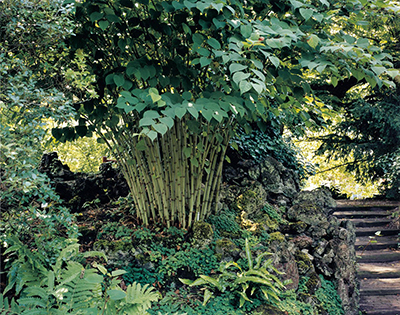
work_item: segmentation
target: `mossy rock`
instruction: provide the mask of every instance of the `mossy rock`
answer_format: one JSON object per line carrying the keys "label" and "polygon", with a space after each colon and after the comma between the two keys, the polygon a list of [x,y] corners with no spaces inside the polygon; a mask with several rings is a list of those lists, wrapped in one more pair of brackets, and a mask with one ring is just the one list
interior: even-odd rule
{"label": "mossy rock", "polygon": [[308,276],[308,279],[306,283],[305,284],[306,289],[307,287],[307,291],[308,293],[313,295],[321,286],[321,280],[318,275],[314,272]]}
{"label": "mossy rock", "polygon": [[285,236],[280,232],[275,232],[268,235],[270,236],[269,240],[271,242],[277,241],[281,242],[285,241]]}
{"label": "mossy rock", "polygon": [[214,233],[211,224],[210,224],[206,222],[198,221],[194,223],[193,228],[193,242],[195,246],[198,246],[202,248],[208,246],[211,242],[213,238]]}
{"label": "mossy rock", "polygon": [[129,251],[133,248],[133,244],[131,242],[127,242],[122,240],[108,241],[110,240],[98,240],[93,244],[93,248],[96,250],[103,250],[106,252]]}
{"label": "mossy rock", "polygon": [[311,260],[306,253],[303,252],[299,250],[295,252],[295,258],[298,268],[300,276],[301,275],[305,275],[311,271],[313,272],[314,270],[314,266]]}
{"label": "mossy rock", "polygon": [[248,189],[244,191],[237,197],[233,206],[238,210],[246,212],[249,217],[251,217],[259,212],[264,206],[267,201],[267,194],[263,186],[259,182],[258,185],[253,185]]}
{"label": "mossy rock", "polygon": [[215,245],[215,249],[216,255],[218,261],[226,261],[235,260],[239,255],[241,251],[233,242],[233,241],[227,238],[223,238],[216,241]]}

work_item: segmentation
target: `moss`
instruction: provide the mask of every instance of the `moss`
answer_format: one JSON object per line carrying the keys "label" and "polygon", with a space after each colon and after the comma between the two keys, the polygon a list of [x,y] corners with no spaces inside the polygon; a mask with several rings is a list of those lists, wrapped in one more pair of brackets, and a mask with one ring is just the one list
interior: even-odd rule
{"label": "moss", "polygon": [[230,257],[234,258],[236,256],[240,253],[240,249],[233,243],[233,241],[227,238],[223,238],[223,239],[216,240],[215,246],[216,256],[217,260],[220,261],[229,256]]}
{"label": "moss", "polygon": [[199,222],[195,222],[193,226],[193,238],[197,240],[201,240],[210,239],[213,237],[213,230],[211,224],[210,224],[206,222],[202,222],[198,221]]}
{"label": "moss", "polygon": [[313,269],[313,264],[307,254],[299,250],[295,252],[295,261],[296,261],[299,272],[299,274],[304,275]]}
{"label": "moss", "polygon": [[301,221],[296,221],[298,222],[293,222],[289,223],[289,227],[291,231],[294,231],[296,233],[302,233],[306,230],[307,226],[307,224],[305,222]]}
{"label": "moss", "polygon": [[321,286],[321,280],[315,272],[309,276],[309,277],[306,283],[305,284],[306,289],[307,287],[307,292],[311,294],[314,294]]}
{"label": "moss", "polygon": [[272,241],[270,242],[277,241],[283,242],[285,240],[285,236],[280,232],[275,232],[270,234],[270,239],[268,240]]}
{"label": "moss", "polygon": [[257,199],[257,195],[254,191],[250,190],[247,190],[242,194],[237,197],[236,201],[236,205],[239,210],[246,210],[247,205],[254,202],[254,199]]}
{"label": "moss", "polygon": [[193,243],[195,246],[199,246],[200,248],[204,248],[208,246],[211,242],[213,238],[213,234],[214,234],[211,224],[204,222],[195,222],[193,226]]}

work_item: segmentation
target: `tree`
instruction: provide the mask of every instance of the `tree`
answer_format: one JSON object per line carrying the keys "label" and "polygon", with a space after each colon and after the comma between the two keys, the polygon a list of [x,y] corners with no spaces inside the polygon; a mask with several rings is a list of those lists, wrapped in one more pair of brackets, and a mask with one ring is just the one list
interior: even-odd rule
{"label": "tree", "polygon": [[[323,142],[316,153],[320,154],[329,154],[330,158],[342,161],[348,172],[353,173],[360,182],[381,182],[383,189],[391,189],[392,197],[398,196],[398,192],[392,195],[398,188],[396,183],[399,172],[398,165],[400,141],[400,118],[398,114],[399,100],[399,77],[395,77],[396,86],[391,88],[379,89],[373,86],[349,90],[354,86],[354,82],[347,82],[347,89],[343,88],[335,94],[342,93],[341,99],[336,99],[334,104],[340,115],[339,123],[334,127],[332,133],[320,138]],[[364,27],[347,27],[349,31],[361,36],[367,37],[378,46],[382,47],[384,53],[390,54],[395,68],[400,68],[399,46],[400,26],[398,19],[398,13],[400,9],[392,4],[392,10],[380,10],[376,16],[367,15]],[[373,70],[379,72],[379,68],[374,67]],[[322,84],[320,90],[326,89]]]}
{"label": "tree", "polygon": [[190,227],[194,221],[203,220],[217,208],[223,160],[230,140],[238,125],[248,131],[255,125],[263,131],[275,117],[298,132],[315,124],[324,108],[324,104],[316,97],[309,79],[315,77],[335,86],[355,77],[356,82],[364,79],[372,85],[393,86],[390,78],[397,74],[389,60],[390,56],[365,38],[359,38],[335,28],[340,23],[362,23],[363,12],[373,12],[387,3],[379,1],[323,1],[315,2],[291,0],[285,1],[153,1],[112,0],[75,2],[75,20],[77,27],[69,42],[71,53],[85,57],[85,65],[96,78],[93,84],[97,96],[82,97],[82,88],[75,108],[81,113],[77,127],[53,129],[53,136],[63,141],[96,132],[114,153],[128,182],[138,215],[144,225],[157,220],[168,226],[175,224]]}

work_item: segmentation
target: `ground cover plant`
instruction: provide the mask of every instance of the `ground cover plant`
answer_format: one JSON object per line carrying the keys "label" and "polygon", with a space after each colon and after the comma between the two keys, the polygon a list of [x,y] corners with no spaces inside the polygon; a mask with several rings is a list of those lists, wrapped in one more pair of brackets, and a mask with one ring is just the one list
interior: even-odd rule
{"label": "ground cover plant", "polygon": [[[287,128],[295,134],[303,134],[305,128],[323,125],[323,115],[329,113],[318,91],[346,93],[349,87],[367,83],[372,86],[393,88],[392,78],[399,74],[378,42],[374,43],[343,26],[362,27],[367,17],[394,12],[398,9],[386,1],[266,1],[148,1],[144,0],[78,1],[7,0],[0,2],[0,167],[2,211],[0,238],[2,249],[2,281],[0,299],[0,312],[6,314],[116,314],[165,314],[256,313],[268,297],[277,296],[274,307],[288,312],[284,303],[291,303],[293,315],[300,309],[317,315],[321,304],[334,313],[340,302],[328,303],[327,296],[333,295],[333,284],[324,284],[318,294],[319,307],[293,298],[293,293],[283,292],[277,276],[262,265],[260,256],[248,248],[261,244],[264,251],[272,240],[285,238],[278,230],[284,220],[271,205],[264,205],[274,233],[254,233],[239,207],[217,211],[223,165],[229,145],[239,148],[230,140],[236,136],[257,144],[258,140],[247,136],[253,129],[270,130],[276,156],[297,167],[289,149],[283,150],[282,129]],[[82,213],[73,214],[55,192],[48,178],[35,170],[46,145],[49,120],[58,125],[51,132],[57,141],[63,142],[94,134],[107,145],[122,170],[131,190],[130,196],[106,207],[100,206],[96,199],[87,203]],[[205,224],[213,234],[205,248],[196,241],[195,224]],[[218,274],[222,254],[215,249],[226,242],[233,246],[237,256],[224,262]],[[206,305],[211,290],[205,295],[199,287],[182,284],[179,279],[201,279],[198,283],[217,288]],[[231,274],[242,279],[229,281],[229,291],[220,286]],[[134,260],[127,263],[125,253],[134,250]],[[250,155],[265,154],[251,150]]]}

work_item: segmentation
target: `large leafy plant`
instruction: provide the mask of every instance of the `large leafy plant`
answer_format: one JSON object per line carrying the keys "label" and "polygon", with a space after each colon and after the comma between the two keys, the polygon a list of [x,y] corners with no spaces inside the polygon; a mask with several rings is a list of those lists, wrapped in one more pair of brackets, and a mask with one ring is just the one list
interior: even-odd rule
{"label": "large leafy plant", "polygon": [[[227,147],[237,125],[250,131],[252,121],[262,129],[274,119],[284,121],[299,132],[306,126],[311,126],[324,109],[324,104],[317,99],[307,78],[318,78],[338,88],[351,77],[356,82],[366,80],[372,85],[391,86],[390,77],[396,75],[388,56],[366,38],[356,38],[332,27],[332,22],[339,28],[344,24],[358,24],[363,18],[363,11],[370,12],[376,8],[375,2],[338,2],[326,0],[315,4],[296,0],[259,2],[254,0],[243,3],[239,1],[150,1],[115,0],[111,1],[80,1],[75,3],[76,35],[70,38],[71,55],[75,53],[85,57],[86,67],[95,78],[92,89],[81,89],[74,95],[80,99],[75,105],[80,114],[78,125],[73,128],[53,129],[53,135],[62,141],[96,132],[114,153],[129,184],[138,216],[146,226],[153,221],[160,221],[168,226],[176,224],[189,228],[195,220],[204,220],[217,206],[222,168]],[[387,9],[387,4],[377,1],[379,8]]]}
{"label": "large leafy plant", "polygon": [[277,276],[280,272],[272,265],[272,258],[264,261],[264,257],[271,254],[266,252],[257,256],[254,263],[248,240],[245,240],[245,250],[247,261],[247,270],[242,269],[236,262],[221,263],[219,270],[219,274],[215,277],[202,275],[196,280],[180,279],[181,282],[190,286],[205,286],[203,306],[213,297],[215,291],[222,293],[227,292],[231,292],[238,295],[240,300],[240,308],[247,302],[253,302],[250,298],[258,289],[263,295],[266,300],[279,301],[279,296],[281,291],[284,287],[284,283],[281,282]]}
{"label": "large leafy plant", "polygon": [[87,252],[83,254],[79,254],[79,245],[76,240],[69,240],[70,244],[60,252],[55,263],[48,269],[43,263],[44,257],[39,253],[31,252],[27,246],[22,243],[15,237],[11,242],[9,247],[4,254],[17,256],[9,273],[9,284],[3,293],[7,293],[10,289],[15,288],[15,293],[20,296],[17,301],[4,302],[4,297],[0,295],[0,310],[10,314],[120,314],[130,314],[135,315],[146,314],[146,309],[151,308],[151,302],[159,300],[159,294],[147,285],[142,286],[137,283],[133,283],[123,290],[120,285],[119,275],[125,274],[125,270],[117,270],[110,273],[100,264],[93,262],[92,266],[85,266],[85,258],[96,257],[106,258],[102,252]]}

